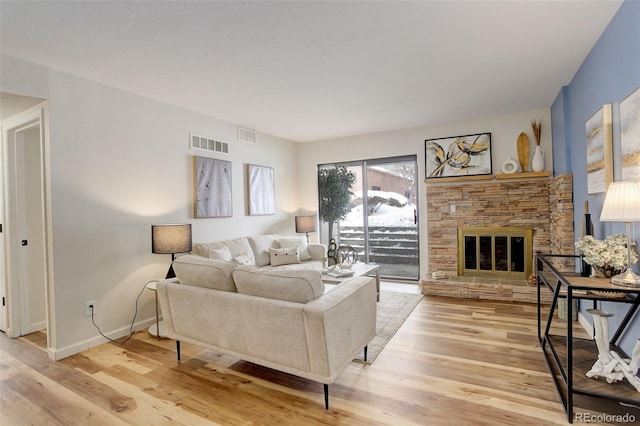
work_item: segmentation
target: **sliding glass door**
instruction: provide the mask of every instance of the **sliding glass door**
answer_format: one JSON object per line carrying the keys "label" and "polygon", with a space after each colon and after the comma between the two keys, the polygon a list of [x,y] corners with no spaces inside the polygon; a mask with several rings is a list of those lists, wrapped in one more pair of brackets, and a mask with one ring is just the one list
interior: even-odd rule
{"label": "sliding glass door", "polygon": [[333,234],[338,246],[352,246],[358,254],[358,260],[367,263],[374,263],[380,265],[380,273],[382,277],[411,280],[419,280],[419,246],[417,224],[417,161],[415,156],[408,156],[324,165],[320,167],[344,166],[356,176],[355,182],[351,187],[350,210],[345,219],[340,221]]}

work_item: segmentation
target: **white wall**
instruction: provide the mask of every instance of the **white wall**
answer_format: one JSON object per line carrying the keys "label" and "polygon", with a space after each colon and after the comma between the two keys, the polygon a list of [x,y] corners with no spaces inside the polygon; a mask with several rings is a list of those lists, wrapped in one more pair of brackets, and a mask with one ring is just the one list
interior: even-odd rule
{"label": "white wall", "polygon": [[550,118],[550,110],[546,108],[490,117],[486,117],[435,126],[429,126],[335,139],[301,144],[299,152],[300,184],[300,209],[317,213],[317,164],[408,155],[417,155],[419,171],[419,187],[418,192],[419,204],[420,264],[421,277],[429,272],[427,261],[426,214],[426,195],[424,149],[424,139],[446,137],[486,132],[491,132],[493,171],[494,175],[500,173],[500,165],[509,156],[517,160],[516,142],[520,132],[528,133],[532,152],[535,145],[531,124],[532,119],[542,119],[542,130],[541,145],[546,155],[546,170],[552,171],[552,148]]}
{"label": "white wall", "polygon": [[[297,208],[297,144],[261,133],[257,145],[238,142],[235,125],[177,108],[52,70],[48,70],[49,127],[51,159],[50,172],[52,205],[55,321],[54,330],[50,330],[51,345],[57,359],[102,342],[88,317],[83,314],[85,301],[96,300],[96,321],[104,331],[116,337],[127,333],[132,318],[134,301],[146,282],[166,275],[171,256],[151,254],[150,226],[157,223],[192,223],[194,241],[208,241],[238,236],[272,232],[294,232],[293,217]],[[192,155],[197,153],[189,149],[189,131],[229,142],[231,155],[216,157],[232,160],[234,216],[230,218],[194,219]],[[245,216],[245,166],[246,162],[275,168],[276,192],[276,214],[271,216]],[[38,94],[29,92],[31,85],[20,80],[20,72],[29,79],[29,64],[22,61],[3,61],[2,91],[42,97],[42,87],[38,85]],[[138,318],[146,325],[155,318],[153,293],[144,291]],[[42,68],[35,66],[38,77]]]}

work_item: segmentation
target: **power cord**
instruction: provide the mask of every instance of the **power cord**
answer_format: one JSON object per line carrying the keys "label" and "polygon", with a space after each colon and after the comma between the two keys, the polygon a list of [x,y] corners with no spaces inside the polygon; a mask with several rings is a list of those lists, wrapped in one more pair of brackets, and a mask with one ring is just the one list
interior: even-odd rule
{"label": "power cord", "polygon": [[131,324],[129,334],[124,340],[120,341],[115,340],[110,338],[104,334],[96,323],[94,319],[94,306],[90,304],[89,308],[91,309],[91,319],[93,324],[98,331],[100,335],[109,341],[113,343],[121,345],[127,342],[133,336],[135,332],[133,328],[138,311],[138,302],[140,297],[146,288],[148,284],[154,281],[154,280],[146,282],[137,297],[135,302],[135,306],[134,315]]}

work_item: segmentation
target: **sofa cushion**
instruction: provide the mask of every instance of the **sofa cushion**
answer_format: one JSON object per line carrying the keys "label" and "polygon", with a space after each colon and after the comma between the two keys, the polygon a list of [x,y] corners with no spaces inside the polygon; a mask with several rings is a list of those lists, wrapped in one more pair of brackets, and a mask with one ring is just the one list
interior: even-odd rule
{"label": "sofa cushion", "polygon": [[233,276],[238,293],[242,293],[267,298],[282,300],[299,303],[306,303],[319,297],[324,293],[324,285],[321,278],[321,272],[312,270],[292,270],[264,269],[253,266],[242,266],[233,271]]}
{"label": "sofa cushion", "polygon": [[236,256],[232,259],[230,260],[237,265],[254,265],[254,262],[251,256],[247,253]]}
{"label": "sofa cushion", "polygon": [[277,249],[271,248],[269,249],[270,257],[270,263],[272,266],[276,266],[300,263],[299,253],[299,249],[297,246],[292,248],[281,248]]}
{"label": "sofa cushion", "polygon": [[208,253],[209,253],[208,257],[211,259],[221,260],[225,261],[229,261],[232,260],[232,256],[230,250],[225,246],[222,247],[216,248],[210,248]]}
{"label": "sofa cushion", "polygon": [[306,261],[312,258],[311,257],[307,245],[306,237],[290,236],[292,237],[280,237],[278,241],[281,248],[286,248],[299,247],[299,255],[300,261]]}
{"label": "sofa cushion", "polygon": [[237,267],[233,262],[210,259],[194,255],[185,255],[179,257],[173,261],[173,267],[177,277],[181,284],[208,288],[218,290],[236,292],[236,287],[233,280],[232,273]]}
{"label": "sofa cushion", "polygon": [[208,243],[196,243],[193,245],[195,254],[204,257],[210,257],[210,249],[219,249],[226,247],[229,251],[231,255],[231,258],[244,254],[248,254],[255,265],[255,258],[251,247],[247,238],[245,237],[241,237],[239,238],[231,239],[218,242]]}
{"label": "sofa cushion", "polygon": [[255,262],[256,266],[264,266],[269,265],[270,261],[270,257],[269,248],[279,248],[278,240],[278,236],[272,234],[270,235],[266,235],[254,236],[248,237],[249,242],[253,250],[255,258]]}

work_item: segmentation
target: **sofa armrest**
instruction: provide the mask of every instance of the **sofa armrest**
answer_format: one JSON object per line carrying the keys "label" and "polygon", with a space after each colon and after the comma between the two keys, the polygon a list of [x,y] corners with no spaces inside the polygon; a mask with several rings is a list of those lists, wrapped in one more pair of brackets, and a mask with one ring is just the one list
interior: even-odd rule
{"label": "sofa armrest", "polygon": [[319,243],[310,243],[307,245],[311,259],[312,260],[317,260],[321,261],[325,256],[326,258],[327,249],[326,245]]}
{"label": "sofa armrest", "polygon": [[304,312],[311,365],[313,370],[326,370],[328,376],[335,378],[354,357],[361,350],[369,343],[376,333],[376,324],[377,294],[375,278],[363,276],[344,282],[322,297],[310,302],[305,305]]}

